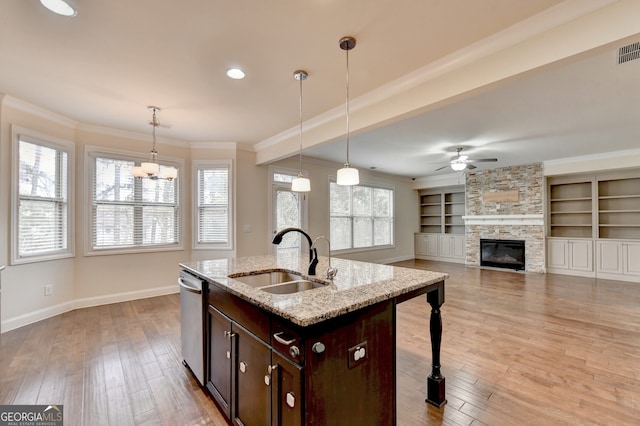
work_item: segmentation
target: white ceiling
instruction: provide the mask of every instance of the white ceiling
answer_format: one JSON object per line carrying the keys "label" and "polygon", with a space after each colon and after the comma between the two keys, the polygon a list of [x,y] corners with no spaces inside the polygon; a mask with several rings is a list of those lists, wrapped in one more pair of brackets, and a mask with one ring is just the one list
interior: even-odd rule
{"label": "white ceiling", "polygon": [[[3,0],[0,10],[0,92],[73,119],[81,124],[150,134],[148,105],[160,106],[159,121],[172,127],[158,129],[159,137],[190,142],[234,142],[259,147],[282,134],[298,129],[298,82],[292,77],[295,69],[306,69],[310,76],[304,83],[304,122],[345,108],[345,55],[337,43],[343,35],[355,36],[359,42],[350,55],[350,90],[353,103],[371,93],[478,42],[517,27],[538,14],[552,15],[559,8],[589,11],[615,3],[611,0],[279,0],[275,1],[151,0],[69,0],[79,9],[76,18],[66,18],[51,14],[36,0]],[[638,148],[637,114],[640,110],[640,86],[633,81],[639,74],[640,61],[616,66],[613,44],[515,78],[511,78],[427,108],[404,107],[404,120],[382,117],[379,124],[371,121],[351,135],[351,163],[358,167],[375,167],[383,172],[410,177],[428,176],[452,155],[452,148],[463,144],[472,158],[498,157],[499,163],[479,163],[480,168],[501,166]],[[305,149],[305,155],[343,163],[345,148],[342,127]],[[227,67],[242,67],[248,76],[239,82],[225,77]],[[297,145],[285,152],[294,155]]]}

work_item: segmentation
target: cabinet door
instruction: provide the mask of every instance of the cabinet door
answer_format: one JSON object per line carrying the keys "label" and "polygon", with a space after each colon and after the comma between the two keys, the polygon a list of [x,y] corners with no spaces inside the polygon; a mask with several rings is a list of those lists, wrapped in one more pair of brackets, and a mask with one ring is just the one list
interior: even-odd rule
{"label": "cabinet door", "polygon": [[439,256],[445,258],[449,258],[453,256],[453,244],[452,237],[448,235],[439,235]]}
{"label": "cabinet door", "polygon": [[247,426],[260,426],[269,425],[271,421],[271,376],[268,369],[271,364],[271,350],[265,343],[234,323],[233,330],[236,335],[237,347],[236,386],[236,406],[234,412],[234,423]]}
{"label": "cabinet door", "polygon": [[459,259],[465,259],[465,255],[466,251],[465,243],[466,243],[464,234],[459,236],[452,236],[452,257]]}
{"label": "cabinet door", "polygon": [[569,243],[569,268],[573,270],[587,271],[589,272],[593,271],[593,245],[591,240],[571,240]]}
{"label": "cabinet door", "polygon": [[231,396],[232,364],[232,356],[233,352],[232,347],[233,340],[231,330],[232,330],[231,321],[210,305],[208,309],[209,325],[208,374],[207,387],[212,395],[228,418],[230,418]]}
{"label": "cabinet door", "polygon": [[274,373],[272,386],[273,416],[273,425],[290,426],[300,426],[304,424],[303,422],[302,371],[301,367],[287,360],[276,352],[272,352],[272,361],[276,368]]}
{"label": "cabinet door", "polygon": [[427,240],[425,236],[426,235],[416,234],[415,237],[415,254],[418,255],[426,255],[427,253]]}
{"label": "cabinet door", "polygon": [[426,253],[424,253],[428,256],[438,256],[438,235],[436,234],[427,234],[429,235],[424,235],[424,236],[426,240]]}
{"label": "cabinet door", "polygon": [[548,267],[551,268],[564,269],[568,269],[569,265],[568,256],[568,240],[560,239],[548,239]]}
{"label": "cabinet door", "polygon": [[598,254],[598,260],[597,271],[602,273],[621,274],[623,271],[622,243],[617,241],[608,241],[600,240],[597,242]]}
{"label": "cabinet door", "polygon": [[629,275],[640,276],[640,243],[626,242],[623,243],[624,265],[624,271],[625,275]]}

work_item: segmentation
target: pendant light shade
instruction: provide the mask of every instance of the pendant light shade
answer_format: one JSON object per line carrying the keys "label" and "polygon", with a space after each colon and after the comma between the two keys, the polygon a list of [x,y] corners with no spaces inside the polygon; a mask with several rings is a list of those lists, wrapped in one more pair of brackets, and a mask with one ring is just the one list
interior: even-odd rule
{"label": "pendant light shade", "polygon": [[296,70],[293,75],[295,79],[299,81],[299,115],[300,119],[299,124],[299,171],[297,177],[293,179],[291,190],[295,192],[309,192],[311,189],[309,179],[303,176],[302,169],[302,124],[303,120],[302,107],[302,89],[303,85],[302,82],[308,78],[308,73],[303,70]]}
{"label": "pendant light shade", "polygon": [[346,161],[343,168],[338,170],[336,183],[339,185],[359,185],[359,173],[357,169],[351,167],[349,161],[349,141],[350,136],[349,119],[349,50],[352,50],[356,44],[355,38],[351,37],[344,37],[340,39],[339,44],[340,48],[346,52]]}

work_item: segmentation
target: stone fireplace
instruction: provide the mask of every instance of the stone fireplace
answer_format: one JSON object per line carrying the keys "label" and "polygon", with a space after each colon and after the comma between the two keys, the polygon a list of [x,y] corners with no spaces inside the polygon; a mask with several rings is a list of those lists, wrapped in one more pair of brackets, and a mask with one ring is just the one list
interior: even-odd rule
{"label": "stone fireplace", "polygon": [[466,180],[466,214],[463,218],[466,226],[466,264],[480,266],[481,262],[480,240],[524,240],[526,259],[524,271],[545,273],[544,207],[543,203],[544,181],[542,163],[509,167],[468,173]]}

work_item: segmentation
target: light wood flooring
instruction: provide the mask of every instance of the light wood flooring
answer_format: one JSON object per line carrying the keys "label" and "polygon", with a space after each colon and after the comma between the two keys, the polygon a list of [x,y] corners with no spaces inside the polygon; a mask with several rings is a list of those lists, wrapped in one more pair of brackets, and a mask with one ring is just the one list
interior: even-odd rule
{"label": "light wood flooring", "polygon": [[[590,279],[550,274],[544,275],[497,271],[439,262],[407,261],[396,265],[449,272],[443,314],[442,371],[446,379],[448,403],[440,410],[425,403],[426,377],[431,368],[428,328],[429,308],[423,295],[398,306],[397,370],[398,376],[398,425],[613,425],[640,424],[640,284]],[[179,300],[178,294],[73,311],[0,335],[0,404],[64,404],[65,425],[226,425],[212,400],[183,366],[180,353]]]}

